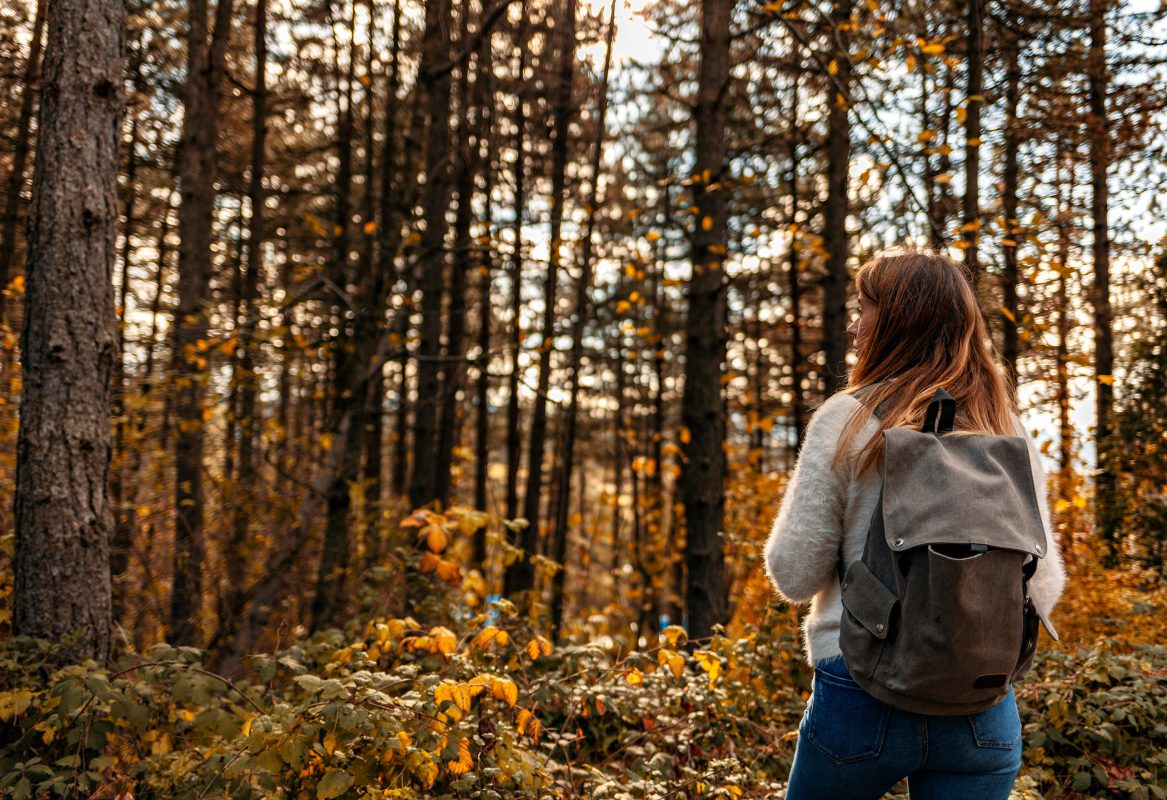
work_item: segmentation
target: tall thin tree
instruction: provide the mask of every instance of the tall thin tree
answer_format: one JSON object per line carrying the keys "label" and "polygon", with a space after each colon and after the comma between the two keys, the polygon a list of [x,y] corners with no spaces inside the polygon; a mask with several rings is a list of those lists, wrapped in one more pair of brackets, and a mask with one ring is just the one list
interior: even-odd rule
{"label": "tall thin tree", "polygon": [[207,306],[212,272],[212,242],[220,97],[234,0],[218,0],[208,42],[208,0],[190,0],[188,14],[189,23],[185,106],[178,160],[178,178],[181,201],[178,214],[180,231],[178,297],[172,324],[177,426],[175,441],[175,536],[171,612],[168,637],[174,643],[192,644],[198,638],[198,618],[201,607],[203,546],[203,511],[202,482],[204,437],[204,402],[207,362],[205,347],[208,328]]}
{"label": "tall thin tree", "polygon": [[684,462],[681,476],[687,572],[686,599],[690,638],[708,637],[714,625],[727,621],[727,589],[721,528],[724,514],[725,439],[726,429],[721,381],[726,356],[727,300],[723,266],[728,238],[726,193],[727,147],[726,133],[728,86],[730,79],[730,21],[734,0],[703,0],[701,14],[700,61],[694,118],[696,127],[694,180],[692,187],[697,214],[691,237],[692,274],[689,280],[689,300],[686,333],[685,381],[682,408]]}

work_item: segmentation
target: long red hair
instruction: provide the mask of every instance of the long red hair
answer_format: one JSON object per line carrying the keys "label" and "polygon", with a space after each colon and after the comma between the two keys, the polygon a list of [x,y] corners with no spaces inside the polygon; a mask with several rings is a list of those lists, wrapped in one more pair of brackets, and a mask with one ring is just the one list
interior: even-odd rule
{"label": "long red hair", "polygon": [[[956,398],[957,412],[954,429],[972,432],[1016,435],[1011,416],[1017,411],[1013,385],[999,364],[965,266],[936,251],[914,250],[901,253],[880,255],[865,263],[855,275],[856,290],[876,307],[874,324],[866,331],[843,391],[852,394],[872,386],[858,398],[868,411],[887,401],[877,433],[858,452],[858,474],[880,462],[883,451],[883,431],[894,426],[921,427],[928,403],[940,386]],[[834,458],[835,465],[851,448],[852,441],[867,419],[867,413],[854,414],[844,427]]]}

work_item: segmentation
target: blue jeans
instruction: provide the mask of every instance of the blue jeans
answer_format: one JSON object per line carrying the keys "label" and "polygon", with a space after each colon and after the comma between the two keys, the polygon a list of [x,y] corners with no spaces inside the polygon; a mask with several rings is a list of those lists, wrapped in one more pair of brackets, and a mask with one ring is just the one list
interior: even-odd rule
{"label": "blue jeans", "polygon": [[840,655],[816,663],[812,692],[800,725],[798,742],[787,791],[787,800],[877,800],[906,776],[911,800],[1007,800],[1022,763],[1021,725],[1012,687],[1004,699],[988,710],[969,715],[947,716],[923,715],[901,710],[869,696],[851,677]]}

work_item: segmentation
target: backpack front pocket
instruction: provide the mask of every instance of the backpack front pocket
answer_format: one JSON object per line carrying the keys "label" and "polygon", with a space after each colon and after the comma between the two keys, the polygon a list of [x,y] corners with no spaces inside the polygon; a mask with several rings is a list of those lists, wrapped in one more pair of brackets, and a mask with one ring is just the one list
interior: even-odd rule
{"label": "backpack front pocket", "polygon": [[[1013,612],[1022,606],[1020,561],[1025,554],[998,548],[961,557],[943,547],[928,544],[902,556],[908,567],[903,590],[904,617],[887,678],[889,688],[929,700],[955,704],[990,702],[1007,691],[1010,678],[1015,669],[1022,639],[1021,619]],[[1016,585],[1006,589],[996,577],[1001,574],[1018,574]]]}

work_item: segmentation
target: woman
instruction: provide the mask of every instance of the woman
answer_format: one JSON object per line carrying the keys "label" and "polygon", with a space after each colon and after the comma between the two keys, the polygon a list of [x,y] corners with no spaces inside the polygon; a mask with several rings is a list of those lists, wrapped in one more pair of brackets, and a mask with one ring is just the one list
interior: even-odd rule
{"label": "woman", "polygon": [[[906,776],[912,800],[1007,799],[1021,765],[1021,725],[1011,687],[1003,701],[975,715],[935,716],[910,713],[872,698],[852,679],[839,651],[839,634],[842,611],[837,565],[841,554],[846,565],[861,558],[870,519],[880,494],[883,429],[896,426],[919,428],[936,387],[943,387],[957,399],[956,429],[1025,437],[1046,538],[1046,553],[1029,584],[1030,596],[1046,620],[1060,595],[1065,579],[1060,555],[1051,531],[1043,470],[1037,450],[1018,417],[1008,381],[993,359],[991,345],[974,293],[963,267],[946,256],[921,251],[879,256],[861,267],[855,278],[861,313],[847,330],[854,340],[857,357],[846,387],[828,399],[814,412],[765,548],[765,569],[778,591],[790,603],[812,603],[804,624],[805,654],[815,669],[812,694],[803,717],[787,794],[788,800],[879,798]],[[883,403],[882,419],[870,412]]]}

